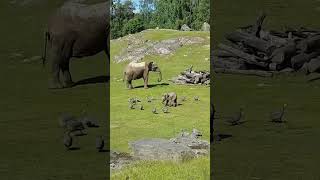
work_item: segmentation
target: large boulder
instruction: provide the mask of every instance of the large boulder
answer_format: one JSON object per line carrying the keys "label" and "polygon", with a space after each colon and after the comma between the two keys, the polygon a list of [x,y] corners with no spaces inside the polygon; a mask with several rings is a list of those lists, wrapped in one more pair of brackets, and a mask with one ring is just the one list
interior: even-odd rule
{"label": "large boulder", "polygon": [[203,31],[210,31],[210,25],[206,22],[204,22],[201,29]]}
{"label": "large boulder", "polygon": [[188,25],[184,24],[181,26],[181,31],[191,31],[191,29]]}
{"label": "large boulder", "polygon": [[130,146],[133,151],[133,156],[141,160],[164,160],[183,161],[188,160],[193,158],[196,157],[195,153],[193,152],[191,148],[188,147],[183,144],[179,144],[163,139],[154,138],[152,139],[144,139],[136,141],[129,143]]}

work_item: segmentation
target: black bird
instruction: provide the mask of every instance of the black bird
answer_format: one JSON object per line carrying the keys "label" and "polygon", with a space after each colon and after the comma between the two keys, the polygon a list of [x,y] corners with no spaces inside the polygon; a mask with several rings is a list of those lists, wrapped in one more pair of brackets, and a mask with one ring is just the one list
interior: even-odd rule
{"label": "black bird", "polygon": [[270,115],[271,121],[274,122],[283,122],[283,120],[282,120],[284,115],[285,109],[287,105],[288,104],[284,104],[281,110],[280,111],[272,112]]}
{"label": "black bird", "polygon": [[99,152],[103,151],[104,147],[104,140],[103,136],[98,136],[96,139],[96,148]]}
{"label": "black bird", "polygon": [[152,113],[157,114],[157,111],[155,106],[152,110]]}

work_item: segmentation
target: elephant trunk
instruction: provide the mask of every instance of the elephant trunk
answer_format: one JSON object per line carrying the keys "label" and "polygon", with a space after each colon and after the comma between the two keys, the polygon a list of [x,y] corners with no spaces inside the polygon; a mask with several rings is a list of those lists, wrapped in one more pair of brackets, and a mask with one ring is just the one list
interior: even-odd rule
{"label": "elephant trunk", "polygon": [[162,80],[162,74],[160,70],[159,68],[159,72],[158,70],[159,74],[158,82],[161,82]]}

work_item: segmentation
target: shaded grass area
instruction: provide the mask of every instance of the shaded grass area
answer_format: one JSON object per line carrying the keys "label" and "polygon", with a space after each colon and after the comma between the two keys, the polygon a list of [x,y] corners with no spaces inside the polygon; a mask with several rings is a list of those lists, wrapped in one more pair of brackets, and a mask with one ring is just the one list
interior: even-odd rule
{"label": "shaded grass area", "polygon": [[[106,83],[87,82],[70,89],[52,90],[47,89],[47,67],[42,69],[42,62],[21,63],[24,58],[36,55],[41,55],[43,43],[43,31],[49,14],[57,7],[61,5],[62,1],[45,1],[25,6],[12,5],[7,1],[1,1],[0,10],[3,25],[0,31],[1,36],[0,65],[1,94],[0,109],[0,141],[1,145],[0,152],[1,156],[0,171],[0,179],[12,179],[16,180],[27,179],[106,179],[106,153],[98,153],[95,148],[95,139],[96,135],[104,134],[108,131],[106,117],[107,100],[106,91]],[[101,127],[97,129],[89,129],[87,136],[78,137],[75,141],[81,149],[67,152],[62,142],[63,131],[59,126],[58,121],[59,113],[68,112],[79,115],[85,104],[89,105],[87,111],[99,120]],[[84,58],[84,60],[76,60],[71,62],[71,69],[74,81],[78,81],[107,75],[106,68],[106,57],[103,53],[93,57]],[[12,57],[12,53],[21,53],[24,57]]]}
{"label": "shaded grass area", "polygon": [[[227,126],[222,119],[216,119],[215,128],[219,133],[230,134],[234,136],[215,145],[213,160],[215,174],[213,179],[222,180],[272,179],[276,180],[295,179],[319,179],[320,175],[316,164],[320,160],[318,154],[320,147],[318,142],[320,124],[318,120],[320,100],[318,95],[320,82],[307,83],[305,76],[283,76],[271,78],[263,78],[244,76],[216,74],[213,91],[217,112],[221,114],[229,114],[238,111],[241,105],[245,107],[245,118],[247,122],[239,126]],[[223,35],[227,32],[231,32],[237,27],[249,24],[255,21],[259,11],[264,9],[267,13],[266,24],[268,29],[280,29],[286,26],[297,27],[304,26],[318,28],[319,24],[317,18],[320,12],[316,9],[320,5],[319,1],[289,1],[285,0],[279,1],[258,1],[245,0],[241,1],[216,1],[213,8],[214,18],[214,46],[223,41]],[[269,122],[269,113],[280,109],[284,102],[288,104],[285,119],[288,123],[282,124]],[[259,86],[262,82],[267,85],[263,87]]]}
{"label": "shaded grass area", "polygon": [[[146,56],[145,61],[152,61],[157,63],[162,72],[163,78],[162,82],[157,82],[158,74],[151,72],[149,83],[151,87],[148,89],[143,89],[143,79],[132,81],[135,89],[129,90],[125,88],[125,82],[122,82],[123,74],[123,69],[128,62],[116,64],[112,59],[111,71],[111,87],[110,91],[111,97],[111,120],[110,124],[111,128],[111,148],[114,150],[129,152],[128,143],[135,140],[146,138],[170,138],[176,136],[183,129],[190,131],[195,127],[203,133],[204,139],[209,140],[209,86],[189,86],[172,84],[167,80],[178,75],[180,72],[193,65],[195,70],[209,70],[209,53],[208,40],[209,33],[190,32],[186,33],[167,30],[160,30],[158,31],[147,31],[143,32],[143,37],[150,40],[164,39],[182,36],[199,36],[205,39],[204,44],[183,47],[177,50],[173,55],[165,56]],[[161,179],[161,177],[169,179],[187,179],[192,171],[195,173],[193,177],[209,178],[209,158],[180,164],[156,163],[141,163],[134,167],[128,169],[113,176],[114,179],[123,178],[128,175],[134,179]],[[160,98],[163,93],[172,91],[177,93],[180,106],[169,108],[169,113],[166,114],[161,111],[162,106]],[[127,46],[127,42],[121,40],[111,42],[111,58],[121,52],[122,48]],[[145,110],[136,109],[130,110],[128,104],[128,99],[132,97],[137,97],[141,99]],[[154,102],[148,103],[146,97],[155,97]],[[179,101],[180,96],[186,96],[187,100],[183,102]],[[194,96],[200,96],[200,101],[196,103],[193,99]],[[153,114],[152,110],[155,106],[159,114]],[[189,174],[184,173],[190,169]]]}

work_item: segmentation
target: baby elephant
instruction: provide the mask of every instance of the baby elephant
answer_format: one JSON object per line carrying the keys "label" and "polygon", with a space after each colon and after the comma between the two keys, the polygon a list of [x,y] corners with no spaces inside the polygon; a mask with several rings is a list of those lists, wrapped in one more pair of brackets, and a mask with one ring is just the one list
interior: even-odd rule
{"label": "baby elephant", "polygon": [[169,92],[171,93],[167,93],[163,94],[162,99],[162,103],[166,104],[164,105],[167,106],[171,106],[169,107],[173,106],[176,107],[177,105],[177,94],[173,92]]}

